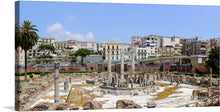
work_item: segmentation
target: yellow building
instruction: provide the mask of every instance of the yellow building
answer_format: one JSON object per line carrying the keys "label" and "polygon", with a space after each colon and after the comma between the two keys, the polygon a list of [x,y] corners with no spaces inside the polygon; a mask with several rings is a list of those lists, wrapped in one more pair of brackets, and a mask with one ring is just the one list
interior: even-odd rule
{"label": "yellow building", "polygon": [[120,42],[107,42],[101,46],[103,47],[102,48],[103,52],[102,52],[104,60],[107,60],[108,56],[109,51],[110,52],[112,56],[112,61],[119,61],[120,59]]}
{"label": "yellow building", "polygon": [[160,47],[158,50],[158,56],[162,56],[161,55],[163,56],[170,55],[181,55],[181,47],[174,47],[170,46],[166,46],[164,47]]}

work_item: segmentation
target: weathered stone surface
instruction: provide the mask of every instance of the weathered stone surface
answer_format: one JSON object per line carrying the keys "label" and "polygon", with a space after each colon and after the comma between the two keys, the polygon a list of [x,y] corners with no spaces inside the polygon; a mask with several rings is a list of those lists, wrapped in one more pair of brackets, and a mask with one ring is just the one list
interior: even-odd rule
{"label": "weathered stone surface", "polygon": [[133,101],[129,100],[118,100],[116,103],[116,109],[125,109],[138,108],[142,108],[142,107]]}
{"label": "weathered stone surface", "polygon": [[87,102],[83,104],[83,110],[91,110],[98,109],[102,109],[102,104],[100,102],[96,101],[91,101],[93,102]]}
{"label": "weathered stone surface", "polygon": [[95,80],[87,79],[86,82],[88,84],[95,84]]}
{"label": "weathered stone surface", "polygon": [[156,103],[152,102],[147,102],[147,108],[154,108],[158,105]]}
{"label": "weathered stone surface", "polygon": [[34,111],[45,111],[49,109],[53,104],[54,103],[43,102],[35,106],[31,109],[29,110]]}

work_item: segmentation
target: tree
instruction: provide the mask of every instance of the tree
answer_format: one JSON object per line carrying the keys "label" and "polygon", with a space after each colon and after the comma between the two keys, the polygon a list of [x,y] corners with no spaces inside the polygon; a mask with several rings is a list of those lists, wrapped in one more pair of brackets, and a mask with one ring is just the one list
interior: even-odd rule
{"label": "tree", "polygon": [[81,62],[83,65],[83,58],[90,54],[90,51],[87,49],[81,49],[77,50],[74,54],[74,56],[78,57],[76,56],[81,56]]}
{"label": "tree", "polygon": [[19,37],[20,37],[19,41],[16,41],[17,44],[21,46],[21,47],[25,52],[25,80],[27,80],[27,51],[30,49],[36,44],[39,37],[37,33],[38,29],[34,28],[38,26],[30,24],[33,23],[29,21],[25,21],[21,24],[19,32]]}
{"label": "tree", "polygon": [[39,46],[39,50],[44,52],[44,55],[47,55],[51,53],[49,52],[54,52],[55,54],[55,47],[51,45],[45,44]]}
{"label": "tree", "polygon": [[208,66],[212,67],[213,74],[214,73],[219,74],[219,67],[220,69],[219,62],[219,46],[218,45],[214,46],[212,49],[211,47],[211,51],[209,53],[208,60],[206,62]]}

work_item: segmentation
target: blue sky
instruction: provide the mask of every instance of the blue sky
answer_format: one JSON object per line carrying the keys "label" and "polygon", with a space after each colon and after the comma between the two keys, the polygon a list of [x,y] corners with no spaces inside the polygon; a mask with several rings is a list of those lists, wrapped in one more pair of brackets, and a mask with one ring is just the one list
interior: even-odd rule
{"label": "blue sky", "polygon": [[34,24],[38,26],[39,31],[38,33],[40,37],[54,37],[58,41],[73,39],[80,40],[85,40],[101,42],[110,41],[118,41],[123,42],[130,43],[130,37],[135,36],[146,36],[150,35],[171,36],[187,37],[190,38],[197,36],[201,37],[204,39],[216,38],[220,38],[220,6],[207,6],[165,5],[139,4],[130,4],[96,3],[62,2],[45,2],[21,1],[19,7],[20,5],[20,22],[26,20],[30,20]]}

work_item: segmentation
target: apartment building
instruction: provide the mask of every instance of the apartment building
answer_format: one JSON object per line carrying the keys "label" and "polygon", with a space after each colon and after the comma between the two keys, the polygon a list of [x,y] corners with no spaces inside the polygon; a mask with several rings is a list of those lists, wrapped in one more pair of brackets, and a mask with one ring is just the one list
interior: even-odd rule
{"label": "apartment building", "polygon": [[38,41],[35,46],[32,47],[32,49],[28,50],[27,55],[31,58],[35,58],[37,56],[42,55],[42,51],[41,51],[38,49],[40,45],[44,45],[45,44],[55,46],[55,38],[39,38]]}
{"label": "apartment building", "polygon": [[79,44],[80,48],[82,48],[87,49],[91,51],[92,52],[97,52],[97,43],[92,41],[75,41],[78,46]]}
{"label": "apartment building", "polygon": [[143,37],[141,41],[141,45],[140,48],[146,48],[147,49],[147,53],[149,53],[146,55],[151,56],[155,56],[157,53],[158,49],[161,45],[161,37],[159,36],[153,35],[151,35],[147,37]]}
{"label": "apartment building", "polygon": [[207,55],[208,46],[208,42],[204,40],[200,39],[202,38],[196,37],[194,38],[193,38],[189,40],[188,41],[183,43],[183,54],[188,55]]}
{"label": "apartment building", "polygon": [[210,48],[216,45],[220,45],[220,38],[212,38],[214,39],[210,39]]}
{"label": "apartment building", "polygon": [[136,54],[136,59],[146,59],[148,57],[148,53],[147,48],[135,48]]}
{"label": "apartment building", "polygon": [[105,42],[105,44],[103,44],[102,49],[103,47],[102,56],[103,54],[103,58],[106,62],[108,59],[108,53],[111,53],[112,59],[112,61],[119,61],[120,59],[120,42]]}
{"label": "apartment building", "polygon": [[56,50],[64,50],[64,49],[69,47],[68,41],[64,41],[60,42],[55,42],[55,46]]}
{"label": "apartment building", "polygon": [[136,36],[132,36],[131,39],[131,44],[134,45],[140,46],[141,44],[142,38],[144,37]]}
{"label": "apartment building", "polygon": [[96,47],[97,45],[97,51],[102,51],[102,45],[104,44],[100,43],[97,43]]}
{"label": "apartment building", "polygon": [[176,47],[170,46],[164,46],[166,47],[161,47],[158,49],[158,53],[157,56],[167,56],[180,55],[182,54],[181,51],[182,53],[181,48],[183,47],[177,46]]}

